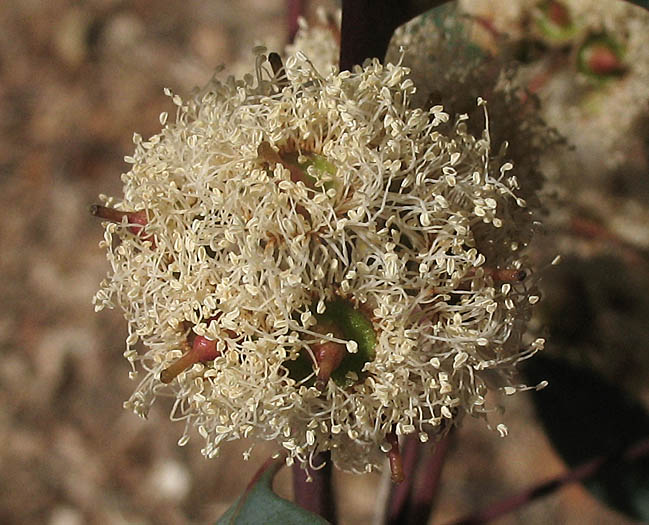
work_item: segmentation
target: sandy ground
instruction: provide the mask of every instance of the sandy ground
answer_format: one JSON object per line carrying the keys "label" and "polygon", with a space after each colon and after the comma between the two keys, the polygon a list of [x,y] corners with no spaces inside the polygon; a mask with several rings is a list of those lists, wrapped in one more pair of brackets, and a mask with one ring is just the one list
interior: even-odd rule
{"label": "sandy ground", "polygon": [[[134,386],[128,378],[128,365],[122,356],[126,327],[118,312],[94,313],[90,300],[108,267],[98,245],[102,230],[86,211],[99,193],[120,194],[120,174],[127,168],[122,157],[131,153],[131,136],[135,130],[145,137],[158,131],[158,115],[172,106],[161,90],[166,86],[183,95],[207,81],[218,63],[232,64],[231,71],[241,71],[250,60],[250,47],[261,39],[272,49],[285,42],[285,9],[283,0],[253,0],[200,2],[140,0],[122,3],[115,0],[69,1],[5,0],[0,9],[0,298],[0,520],[1,524],[43,523],[51,525],[104,524],[184,524],[213,522],[243,489],[255,470],[274,449],[260,444],[247,464],[240,457],[248,443],[227,445],[218,459],[207,460],[199,453],[203,443],[198,436],[182,448],[175,445],[183,429],[167,420],[169,405],[160,401],[145,422],[121,408]],[[510,437],[501,440],[478,422],[466,422],[448,460],[435,524],[457,517],[564,469],[536,422],[528,400],[523,395],[508,404]],[[576,485],[494,523],[498,525],[563,523],[626,524]],[[336,473],[344,523],[368,524],[375,509],[379,475],[360,477]],[[290,497],[289,471],[278,475],[279,493]],[[643,338],[643,313],[631,323]],[[605,241],[595,253],[615,251]],[[612,306],[613,321],[623,315]]]}

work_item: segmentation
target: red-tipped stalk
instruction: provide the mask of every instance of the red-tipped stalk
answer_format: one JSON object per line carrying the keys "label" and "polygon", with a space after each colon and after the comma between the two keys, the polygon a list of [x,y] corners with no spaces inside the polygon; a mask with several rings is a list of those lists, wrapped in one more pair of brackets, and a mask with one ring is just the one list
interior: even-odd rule
{"label": "red-tipped stalk", "polygon": [[334,342],[328,341],[323,343],[318,343],[311,346],[314,355],[319,367],[315,385],[320,391],[324,390],[332,374],[340,365],[346,352],[345,346]]}
{"label": "red-tipped stalk", "polygon": [[[129,224],[128,229],[136,235],[140,235],[143,231],[148,221],[146,213],[144,210],[128,212],[119,210],[101,205],[97,204],[90,205],[90,212],[93,216],[116,223],[122,223],[125,217]],[[151,236],[143,235],[142,240],[152,240]]]}
{"label": "red-tipped stalk", "polygon": [[591,72],[597,75],[601,76],[618,75],[624,72],[625,69],[616,53],[611,49],[604,45],[594,45],[589,51],[589,56],[587,60],[587,65]]}
{"label": "red-tipped stalk", "polygon": [[222,354],[216,347],[216,342],[205,337],[197,335],[193,340],[190,350],[161,372],[160,377],[161,382],[167,384],[171,382],[176,377],[181,373],[197,363],[211,361]]}
{"label": "red-tipped stalk", "polygon": [[558,26],[562,27],[566,27],[571,25],[572,21],[571,17],[570,12],[566,6],[562,3],[557,1],[550,1],[547,6],[547,15],[548,19]]}
{"label": "red-tipped stalk", "polygon": [[403,460],[401,455],[397,436],[395,432],[391,432],[385,437],[392,448],[387,452],[391,473],[391,479],[393,483],[402,483],[405,479],[405,475],[403,467]]}

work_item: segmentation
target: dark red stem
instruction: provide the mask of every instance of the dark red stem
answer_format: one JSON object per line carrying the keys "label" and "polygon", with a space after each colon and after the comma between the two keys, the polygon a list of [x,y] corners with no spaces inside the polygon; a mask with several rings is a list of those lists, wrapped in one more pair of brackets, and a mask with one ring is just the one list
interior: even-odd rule
{"label": "dark red stem", "polygon": [[306,6],[306,0],[287,0],[287,13],[288,35],[288,41],[293,42],[299,27],[298,24],[298,18],[304,14]]}
{"label": "dark red stem", "polygon": [[307,473],[297,462],[293,467],[293,479],[294,499],[297,504],[309,511],[321,516],[332,524],[336,524],[336,508],[332,482],[332,463],[329,451],[317,454],[313,459],[313,464],[318,466],[325,462],[325,466],[317,470],[308,468],[308,473],[312,480],[307,482]]}
{"label": "dark red stem", "polygon": [[604,468],[619,462],[631,462],[649,454],[649,437],[627,448],[621,453],[596,458],[583,464],[568,472],[539,484],[511,497],[507,498],[496,503],[484,510],[452,522],[447,525],[480,525],[507,514],[535,500],[548,495],[571,483],[583,481],[595,475]]}
{"label": "dark red stem", "polygon": [[404,482],[392,487],[385,525],[423,525],[428,523],[431,512],[434,505],[440,484],[440,478],[452,437],[450,434],[433,446],[420,444],[415,436],[409,436],[404,442],[403,463],[407,476]]}
{"label": "dark red stem", "polygon": [[387,510],[386,525],[397,525],[402,523],[408,507],[414,478],[414,473],[419,460],[421,449],[417,436],[411,434],[405,438],[403,449],[403,470],[405,474],[405,478],[403,482],[398,484],[392,485]]}

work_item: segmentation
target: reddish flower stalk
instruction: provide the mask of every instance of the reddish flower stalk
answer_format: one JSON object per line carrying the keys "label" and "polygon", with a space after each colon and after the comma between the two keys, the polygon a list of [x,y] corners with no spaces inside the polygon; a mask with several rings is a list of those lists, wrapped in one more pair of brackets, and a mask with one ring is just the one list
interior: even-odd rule
{"label": "reddish flower stalk", "polygon": [[[215,359],[221,355],[221,351],[217,349],[217,341],[211,340],[204,336],[196,335],[191,341],[186,343],[186,347],[190,349],[182,356],[168,367],[161,372],[160,377],[161,382],[166,384],[171,382],[181,373],[195,364],[210,361]],[[217,319],[217,316],[208,320],[211,321]]]}
{"label": "reddish flower stalk", "polygon": [[402,483],[405,479],[405,474],[403,464],[403,459],[400,452],[398,438],[395,432],[391,432],[386,436],[387,440],[391,447],[387,454],[391,471],[391,478],[393,483]]}
{"label": "reddish flower stalk", "polygon": [[403,456],[403,471],[408,473],[403,482],[392,486],[388,503],[386,521],[387,525],[397,525],[403,522],[404,516],[408,509],[414,478],[413,474],[420,458],[421,447],[417,437],[414,435],[409,435],[404,439]]}
{"label": "reddish flower stalk", "polygon": [[135,235],[139,234],[147,223],[147,219],[146,212],[143,210],[130,212],[123,211],[97,204],[95,204],[90,206],[90,213],[94,216],[116,223],[121,223],[125,216],[128,223],[133,225],[128,227]]}

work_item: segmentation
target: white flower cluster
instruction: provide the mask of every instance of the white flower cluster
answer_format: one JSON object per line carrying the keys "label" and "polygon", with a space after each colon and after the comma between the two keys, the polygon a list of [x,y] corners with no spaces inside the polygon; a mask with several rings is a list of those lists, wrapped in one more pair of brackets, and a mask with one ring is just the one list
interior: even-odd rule
{"label": "white flower cluster", "polygon": [[[539,300],[522,251],[530,237],[532,217],[518,191],[518,174],[501,152],[492,152],[485,108],[480,134],[469,133],[466,115],[451,117],[439,104],[423,110],[410,104],[416,90],[405,66],[367,61],[362,68],[322,76],[301,52],[282,62],[258,49],[255,72],[241,80],[214,81],[188,101],[170,94],[178,108],[175,123],[161,114],[162,132],[145,141],[136,135],[131,171],[123,175],[124,199],[105,198],[95,213],[107,219],[104,242],[112,270],[94,299],[97,308],[120,306],[129,322],[126,357],[144,370],[144,377],[127,405],[144,417],[158,394],[176,397],[172,418],[185,421],[184,443],[193,425],[206,440],[205,455],[217,455],[220,442],[249,436],[278,442],[288,452],[287,462],[308,463],[315,452],[331,450],[334,463],[343,469],[362,473],[380,466],[394,436],[417,433],[422,441],[439,436],[464,413],[484,417],[491,410],[485,398],[491,388],[509,395],[524,388],[512,379],[516,364],[543,347],[542,339],[526,344],[523,337],[531,306]],[[324,356],[330,348],[343,349],[335,362]],[[145,352],[134,349],[139,339]]]}
{"label": "white flower cluster", "polygon": [[[599,183],[614,169],[622,167],[629,161],[629,151],[643,147],[637,124],[646,117],[649,104],[649,56],[646,51],[649,44],[649,11],[626,1],[602,2],[598,0],[462,0],[458,3],[463,11],[487,24],[506,37],[499,42],[500,52],[508,53],[522,41],[530,38],[543,43],[549,48],[526,68],[520,79],[536,91],[542,102],[542,114],[549,124],[556,127],[576,148],[579,161],[571,171],[569,162],[564,162],[563,177],[570,176],[580,181],[586,172],[591,179],[597,178]],[[589,53],[601,45],[609,48],[619,59],[619,70],[599,77],[583,74],[581,60],[588,60]],[[553,13],[541,10],[555,8],[554,17],[560,13],[566,28],[561,32],[548,29]],[[560,54],[552,50],[564,46]],[[599,66],[606,68],[606,60]],[[615,69],[611,63],[607,67]]]}

